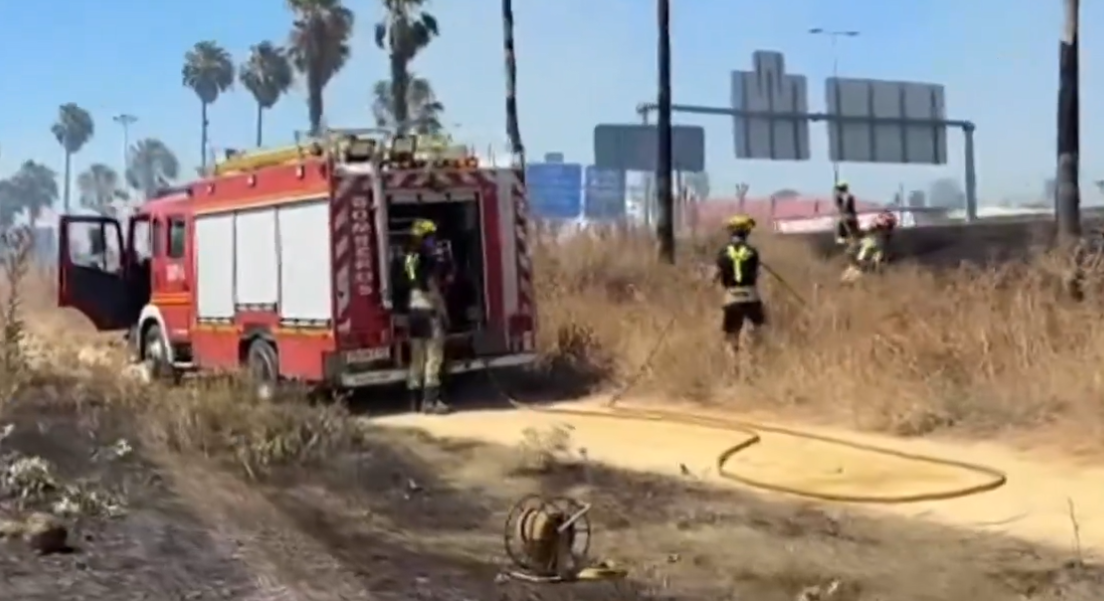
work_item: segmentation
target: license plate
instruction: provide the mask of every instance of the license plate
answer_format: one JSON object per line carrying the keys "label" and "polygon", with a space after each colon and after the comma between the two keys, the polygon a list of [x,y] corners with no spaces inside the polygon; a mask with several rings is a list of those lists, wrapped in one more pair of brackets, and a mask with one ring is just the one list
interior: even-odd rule
{"label": "license plate", "polygon": [[345,357],[346,363],[356,364],[361,363],[367,363],[389,359],[391,355],[391,347],[378,347],[376,348],[359,349],[345,352]]}

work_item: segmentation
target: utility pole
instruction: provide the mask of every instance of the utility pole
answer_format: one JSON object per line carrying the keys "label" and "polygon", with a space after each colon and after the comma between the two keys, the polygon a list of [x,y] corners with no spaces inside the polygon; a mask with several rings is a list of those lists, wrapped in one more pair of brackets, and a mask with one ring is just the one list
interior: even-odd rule
{"label": "utility pole", "polygon": [[1079,58],[1079,0],[1064,0],[1064,25],[1060,41],[1058,109],[1057,114],[1057,160],[1055,208],[1059,242],[1069,250],[1076,245],[1081,235],[1080,218],[1079,156],[1080,145]]}
{"label": "utility pole", "polygon": [[[832,60],[832,78],[837,80],[839,75],[838,44],[837,42],[839,38],[851,38],[859,36],[861,32],[854,30],[830,30],[818,27],[809,29],[808,33],[815,35],[828,37],[830,41],[831,54]],[[832,165],[833,171],[833,184],[838,184],[840,181],[840,171],[839,162],[834,160]],[[836,123],[830,123],[828,127],[841,127]]]}
{"label": "utility pole", "polygon": [[670,23],[670,0],[657,0],[658,42],[658,121],[657,125],[658,135],[656,172],[657,194],[659,209],[657,232],[660,259],[671,264],[675,263],[674,217],[674,200],[672,174],[672,122]]}
{"label": "utility pole", "polygon": [[131,114],[124,113],[113,116],[113,121],[121,126],[123,132],[122,147],[122,174],[125,181],[125,176],[126,172],[129,167],[129,134],[130,126],[137,122],[137,117]]}

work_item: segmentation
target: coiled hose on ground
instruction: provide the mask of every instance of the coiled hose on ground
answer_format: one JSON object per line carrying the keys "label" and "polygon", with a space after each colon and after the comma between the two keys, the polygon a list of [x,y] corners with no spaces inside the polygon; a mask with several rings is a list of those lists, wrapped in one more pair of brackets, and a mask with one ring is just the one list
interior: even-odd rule
{"label": "coiled hose on ground", "polygon": [[[636,385],[659,351],[675,322],[673,317],[662,331],[646,359],[630,378],[607,402],[605,412],[544,406],[538,403],[526,402],[510,392],[489,368],[485,370],[492,385],[513,407],[522,410],[554,414],[559,416],[632,422],[660,422],[734,433],[740,436],[739,442],[719,451],[714,462],[718,475],[723,479],[755,489],[817,500],[869,504],[898,504],[946,500],[968,496],[998,489],[1006,483],[1008,477],[1000,470],[980,464],[934,457],[890,449],[795,429],[752,422],[701,415],[625,407],[618,404]],[[781,435],[819,442],[883,456],[977,474],[981,479],[975,484],[936,491],[905,494],[845,494],[774,483],[744,476],[726,466],[740,452],[762,443],[763,433]]]}

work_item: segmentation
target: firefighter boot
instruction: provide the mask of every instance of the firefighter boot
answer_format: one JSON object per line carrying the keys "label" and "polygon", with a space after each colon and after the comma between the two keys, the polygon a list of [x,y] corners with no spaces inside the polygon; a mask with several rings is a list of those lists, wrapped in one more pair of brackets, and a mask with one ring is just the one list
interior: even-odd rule
{"label": "firefighter boot", "polygon": [[861,268],[851,265],[846,268],[842,274],[840,281],[844,284],[853,284],[863,277],[863,272]]}
{"label": "firefighter boot", "polygon": [[423,410],[423,391],[419,388],[408,388],[408,400],[411,413],[412,412],[419,412]]}
{"label": "firefighter boot", "polygon": [[441,415],[449,413],[450,409],[445,403],[440,400],[440,388],[436,386],[431,387],[427,386],[425,389],[422,401],[422,412],[427,413]]}

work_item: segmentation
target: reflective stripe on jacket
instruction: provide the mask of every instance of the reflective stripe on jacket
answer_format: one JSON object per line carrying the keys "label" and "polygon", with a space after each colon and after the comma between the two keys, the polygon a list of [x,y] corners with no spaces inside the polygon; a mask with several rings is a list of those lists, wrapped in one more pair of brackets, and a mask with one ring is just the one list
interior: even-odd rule
{"label": "reflective stripe on jacket", "polygon": [[752,261],[757,257],[756,251],[746,244],[730,244],[726,249],[726,253],[732,264],[733,278],[736,285],[727,287],[725,293],[725,304],[736,302],[754,302],[760,300],[757,287],[758,265]]}
{"label": "reflective stripe on jacket", "polygon": [[410,309],[441,310],[444,304],[433,274],[423,274],[419,271],[424,268],[421,262],[421,255],[417,252],[409,252],[404,257],[404,274],[410,286],[410,294],[409,305]]}

